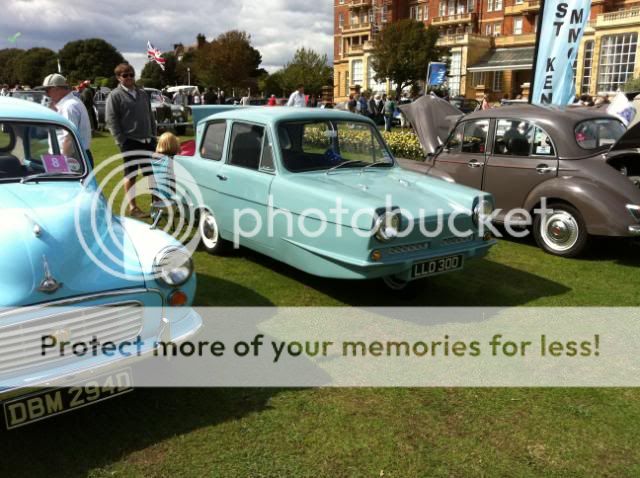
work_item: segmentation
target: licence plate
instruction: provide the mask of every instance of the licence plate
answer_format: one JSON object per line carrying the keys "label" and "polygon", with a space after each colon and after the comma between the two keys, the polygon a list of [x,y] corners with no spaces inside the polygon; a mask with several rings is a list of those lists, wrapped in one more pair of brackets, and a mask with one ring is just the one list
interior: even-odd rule
{"label": "licence plate", "polygon": [[413,265],[412,274],[412,278],[416,279],[462,269],[463,267],[464,259],[463,255],[442,257],[423,262],[417,263]]}
{"label": "licence plate", "polygon": [[10,430],[16,428],[57,415],[77,409],[127,393],[133,390],[133,386],[131,369],[128,368],[106,374],[97,376],[88,380],[67,387],[40,391],[8,401],[3,404],[6,428]]}

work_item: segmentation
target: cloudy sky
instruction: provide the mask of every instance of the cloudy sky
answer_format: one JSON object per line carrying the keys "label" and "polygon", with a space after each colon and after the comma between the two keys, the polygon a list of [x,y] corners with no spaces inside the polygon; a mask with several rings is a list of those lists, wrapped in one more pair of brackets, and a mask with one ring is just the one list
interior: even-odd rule
{"label": "cloudy sky", "polygon": [[251,34],[253,44],[262,54],[264,68],[273,71],[287,62],[298,47],[308,47],[332,57],[333,5],[332,0],[190,0],[186,1],[166,0],[100,0],[93,2],[72,2],[68,0],[2,0],[3,5],[0,20],[0,49],[12,46],[6,39],[18,31],[23,34],[18,40],[18,48],[42,46],[58,50],[68,41],[96,37],[102,38],[111,43],[140,71],[146,60],[146,43],[148,39],[162,51],[171,50],[174,43],[193,44],[198,33],[203,33],[210,39],[225,31],[232,29],[244,30]]}

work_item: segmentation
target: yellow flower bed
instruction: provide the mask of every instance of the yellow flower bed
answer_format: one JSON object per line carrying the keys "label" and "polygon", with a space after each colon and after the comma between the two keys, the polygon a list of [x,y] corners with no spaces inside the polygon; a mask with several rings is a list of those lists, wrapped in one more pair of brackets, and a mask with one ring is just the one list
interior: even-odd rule
{"label": "yellow flower bed", "polygon": [[424,159],[424,153],[417,137],[412,130],[397,130],[399,131],[384,132],[382,133],[385,140],[394,155],[394,156],[407,159],[420,160]]}
{"label": "yellow flower bed", "polygon": [[[382,132],[383,137],[394,156],[407,159],[418,160],[424,159],[424,153],[417,137],[412,130],[398,130],[389,132]],[[346,134],[343,131],[341,139],[343,147],[347,147],[353,152],[360,152],[364,153],[369,152],[368,147],[370,139],[370,133],[353,131]],[[324,134],[324,130],[317,128],[310,128],[305,131],[305,142],[324,148],[329,147],[329,141]]]}

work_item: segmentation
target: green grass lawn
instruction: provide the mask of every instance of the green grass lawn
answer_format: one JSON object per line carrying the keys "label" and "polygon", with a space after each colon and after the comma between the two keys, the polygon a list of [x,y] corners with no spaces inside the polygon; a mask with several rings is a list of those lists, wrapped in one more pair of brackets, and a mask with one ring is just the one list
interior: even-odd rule
{"label": "green grass lawn", "polygon": [[[139,390],[127,396],[12,432],[0,434],[0,476],[141,476],[281,477],[292,476],[329,477],[524,476],[640,476],[640,391],[621,389],[195,389],[187,390]],[[530,240],[500,242],[485,259],[469,263],[465,271],[424,281],[423,291],[410,301],[391,296],[378,282],[347,282],[315,278],[253,252],[241,249],[225,257],[213,257],[198,251],[194,257],[199,280],[196,305],[357,306],[640,306],[640,248],[636,242],[600,240],[585,258],[578,260],[557,259],[539,251]],[[98,161],[117,152],[110,137],[95,138],[93,152]]]}

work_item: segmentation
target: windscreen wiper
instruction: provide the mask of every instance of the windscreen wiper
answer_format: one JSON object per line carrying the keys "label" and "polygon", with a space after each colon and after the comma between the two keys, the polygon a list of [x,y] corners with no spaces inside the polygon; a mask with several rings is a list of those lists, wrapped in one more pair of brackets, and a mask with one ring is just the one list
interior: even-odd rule
{"label": "windscreen wiper", "polygon": [[380,166],[388,166],[390,167],[394,165],[393,161],[378,161],[373,163],[372,163],[362,168],[361,172],[365,172],[368,169]]}
{"label": "windscreen wiper", "polygon": [[366,162],[359,160],[350,160],[341,163],[327,170],[326,174],[330,174],[329,173],[342,167],[347,165],[351,165],[357,163],[362,163],[367,164]]}
{"label": "windscreen wiper", "polygon": [[69,176],[80,177],[76,173],[68,174],[70,173],[52,172],[46,172],[44,173],[40,173],[24,177],[19,181],[23,184],[34,181],[38,181],[42,179],[51,179]]}

